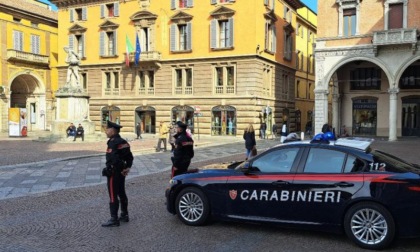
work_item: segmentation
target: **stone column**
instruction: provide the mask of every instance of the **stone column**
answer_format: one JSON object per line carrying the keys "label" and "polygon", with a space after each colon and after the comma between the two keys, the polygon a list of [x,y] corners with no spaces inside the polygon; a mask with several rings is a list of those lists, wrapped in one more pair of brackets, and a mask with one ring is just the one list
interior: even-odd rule
{"label": "stone column", "polygon": [[314,124],[315,128],[314,131],[314,135],[321,132],[322,130],[322,126],[326,123],[328,122],[328,90],[324,89],[318,89],[318,88],[314,90],[315,96],[315,113],[314,120],[315,120]]}
{"label": "stone column", "polygon": [[391,88],[387,90],[390,95],[389,110],[390,108],[389,115],[389,141],[393,141],[397,140],[397,110],[398,108],[397,101],[399,90],[398,88]]}
{"label": "stone column", "polygon": [[[340,133],[340,124],[339,120],[340,116],[340,94],[338,94],[338,92],[334,90],[333,92],[332,99],[332,127],[334,128],[337,135]],[[334,86],[334,89],[338,88]]]}

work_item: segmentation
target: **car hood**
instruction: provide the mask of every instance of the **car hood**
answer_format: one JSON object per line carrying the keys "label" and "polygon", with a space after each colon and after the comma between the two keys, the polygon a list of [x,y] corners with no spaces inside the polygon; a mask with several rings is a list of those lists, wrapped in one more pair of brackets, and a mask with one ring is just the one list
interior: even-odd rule
{"label": "car hood", "polygon": [[234,162],[230,162],[216,163],[203,166],[198,169],[196,169],[196,172],[201,171],[221,170],[228,169],[233,169],[235,168],[242,163],[244,162],[242,161],[232,161]]}

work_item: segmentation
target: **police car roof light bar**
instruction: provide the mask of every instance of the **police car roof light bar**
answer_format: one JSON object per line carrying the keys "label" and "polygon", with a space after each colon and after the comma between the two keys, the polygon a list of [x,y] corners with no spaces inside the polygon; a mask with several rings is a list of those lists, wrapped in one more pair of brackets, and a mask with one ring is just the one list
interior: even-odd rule
{"label": "police car roof light bar", "polygon": [[371,138],[351,137],[347,137],[349,138],[340,138],[336,140],[334,144],[339,146],[343,146],[350,147],[366,151],[371,144],[375,140]]}

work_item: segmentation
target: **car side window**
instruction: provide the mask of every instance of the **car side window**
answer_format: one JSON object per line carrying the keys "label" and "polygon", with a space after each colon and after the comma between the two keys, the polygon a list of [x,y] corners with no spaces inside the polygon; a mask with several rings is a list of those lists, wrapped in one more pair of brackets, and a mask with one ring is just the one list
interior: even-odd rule
{"label": "car side window", "polygon": [[280,149],[272,151],[266,154],[259,157],[253,161],[252,166],[253,168],[257,168],[261,172],[267,173],[280,172],[290,172],[295,159],[299,151],[299,148],[289,148],[285,149]]}
{"label": "car side window", "polygon": [[343,166],[346,154],[345,153],[333,150],[320,148],[311,148],[308,155],[305,165],[304,172],[307,173],[341,173]]}
{"label": "car side window", "polygon": [[361,160],[352,155],[348,155],[345,166],[344,171],[344,173],[352,173],[361,172],[363,171],[365,167],[365,163]]}

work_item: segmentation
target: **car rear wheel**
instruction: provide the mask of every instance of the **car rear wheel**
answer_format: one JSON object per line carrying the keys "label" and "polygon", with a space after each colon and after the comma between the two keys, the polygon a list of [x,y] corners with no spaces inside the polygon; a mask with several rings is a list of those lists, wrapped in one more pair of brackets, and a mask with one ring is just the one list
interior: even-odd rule
{"label": "car rear wheel", "polygon": [[176,199],[176,208],[177,214],[180,220],[184,223],[188,225],[195,226],[203,225],[207,221],[210,211],[208,200],[204,193],[200,189],[193,187],[189,187],[182,190],[178,195]]}
{"label": "car rear wheel", "polygon": [[387,209],[380,205],[372,202],[363,202],[355,205],[348,210],[344,219],[344,228],[347,236],[359,246],[363,248],[372,249],[381,249],[385,248],[391,244],[395,237],[395,223],[392,216]]}

